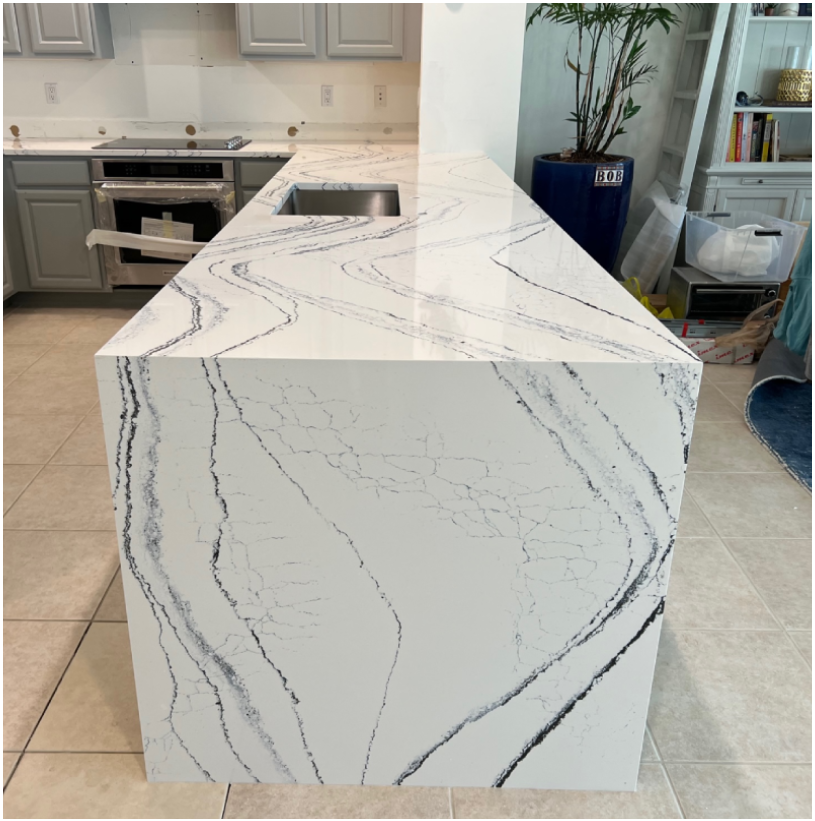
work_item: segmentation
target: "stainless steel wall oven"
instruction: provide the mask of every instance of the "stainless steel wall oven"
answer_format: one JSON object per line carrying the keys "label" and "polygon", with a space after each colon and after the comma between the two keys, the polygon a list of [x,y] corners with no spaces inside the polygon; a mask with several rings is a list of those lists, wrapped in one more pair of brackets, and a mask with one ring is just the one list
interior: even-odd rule
{"label": "stainless steel wall oven", "polygon": [[[204,243],[210,241],[235,214],[234,162],[215,159],[170,159],[141,157],[124,159],[94,159],[92,163],[94,182],[96,225],[99,229],[146,237],[160,237]],[[193,257],[192,253],[168,253],[144,247],[117,247],[103,243],[107,282],[112,286],[131,285],[164,285]]]}

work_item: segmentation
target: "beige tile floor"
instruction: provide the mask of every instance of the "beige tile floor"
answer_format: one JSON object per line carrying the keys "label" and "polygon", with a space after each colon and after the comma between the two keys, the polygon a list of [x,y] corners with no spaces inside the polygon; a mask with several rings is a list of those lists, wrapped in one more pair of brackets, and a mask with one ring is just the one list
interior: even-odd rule
{"label": "beige tile floor", "polygon": [[741,418],[741,406],[752,377],[752,368],[710,367],[705,371],[637,793],[617,794],[464,789],[348,788],[146,784],[126,624],[92,359],[93,353],[130,315],[118,310],[16,310],[4,320],[4,499],[5,521],[4,596],[4,773],[6,818],[262,818],[317,817],[476,818],[811,818],[811,498],[752,437]]}

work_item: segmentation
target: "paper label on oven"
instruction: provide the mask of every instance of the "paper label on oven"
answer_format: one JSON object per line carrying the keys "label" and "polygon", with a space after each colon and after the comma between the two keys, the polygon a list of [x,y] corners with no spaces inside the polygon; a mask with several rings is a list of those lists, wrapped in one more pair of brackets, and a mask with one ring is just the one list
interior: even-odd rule
{"label": "paper label on oven", "polygon": [[[161,220],[143,217],[141,221],[141,233],[145,236],[193,241],[193,224],[172,221],[169,213],[166,219]],[[188,262],[193,258],[193,253],[179,252],[152,251],[143,249],[141,252],[142,256],[176,260],[183,262]]]}

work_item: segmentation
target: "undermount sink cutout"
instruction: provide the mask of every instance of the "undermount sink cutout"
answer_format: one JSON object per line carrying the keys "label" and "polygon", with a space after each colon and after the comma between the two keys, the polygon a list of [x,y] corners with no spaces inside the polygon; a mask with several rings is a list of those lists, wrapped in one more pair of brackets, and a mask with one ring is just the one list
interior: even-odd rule
{"label": "undermount sink cutout", "polygon": [[325,216],[398,217],[400,213],[398,186],[394,184],[383,184],[368,188],[353,187],[343,188],[325,188],[320,185],[296,184],[291,187],[278,208],[274,211],[274,215]]}

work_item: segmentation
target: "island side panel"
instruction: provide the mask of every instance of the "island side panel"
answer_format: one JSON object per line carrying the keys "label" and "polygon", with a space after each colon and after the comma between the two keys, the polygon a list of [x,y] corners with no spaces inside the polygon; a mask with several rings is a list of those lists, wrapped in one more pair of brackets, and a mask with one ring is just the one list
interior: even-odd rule
{"label": "island side panel", "polygon": [[634,790],[681,495],[701,364],[335,362],[99,356],[97,361],[148,778],[155,781],[440,785]]}

